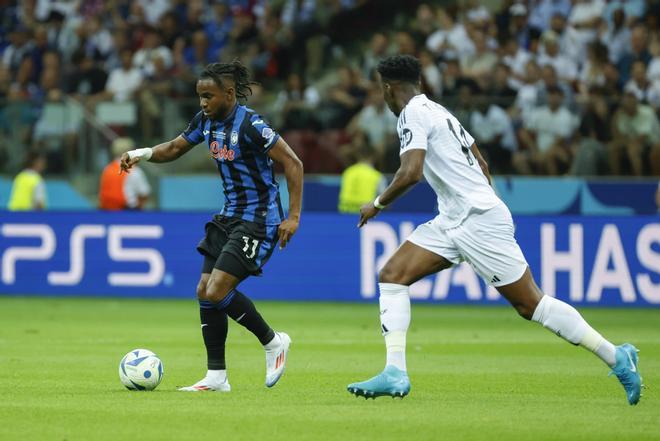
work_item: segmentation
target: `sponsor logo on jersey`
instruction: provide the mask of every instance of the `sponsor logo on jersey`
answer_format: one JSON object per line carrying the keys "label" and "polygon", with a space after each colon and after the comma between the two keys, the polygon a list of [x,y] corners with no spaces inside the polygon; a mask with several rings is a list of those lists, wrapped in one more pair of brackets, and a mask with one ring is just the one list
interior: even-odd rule
{"label": "sponsor logo on jersey", "polygon": [[267,140],[271,140],[274,137],[275,133],[271,128],[267,127],[266,127],[262,129],[261,134],[262,137]]}
{"label": "sponsor logo on jersey", "polygon": [[220,144],[216,141],[210,142],[209,149],[212,157],[219,161],[233,161],[235,158],[235,151],[232,149],[228,149],[226,145],[220,148]]}
{"label": "sponsor logo on jersey", "polygon": [[405,128],[406,129],[403,129],[400,141],[401,141],[401,148],[404,148],[408,146],[411,142],[413,137],[412,133],[409,129]]}

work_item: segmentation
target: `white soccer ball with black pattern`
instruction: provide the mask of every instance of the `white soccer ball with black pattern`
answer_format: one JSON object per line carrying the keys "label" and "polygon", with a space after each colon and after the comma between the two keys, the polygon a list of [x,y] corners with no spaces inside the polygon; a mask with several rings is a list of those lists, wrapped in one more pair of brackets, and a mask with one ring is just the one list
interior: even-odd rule
{"label": "white soccer ball with black pattern", "polygon": [[163,376],[163,364],[156,354],[146,349],[134,349],[126,354],[119,363],[119,375],[121,383],[129,390],[154,390],[160,383]]}

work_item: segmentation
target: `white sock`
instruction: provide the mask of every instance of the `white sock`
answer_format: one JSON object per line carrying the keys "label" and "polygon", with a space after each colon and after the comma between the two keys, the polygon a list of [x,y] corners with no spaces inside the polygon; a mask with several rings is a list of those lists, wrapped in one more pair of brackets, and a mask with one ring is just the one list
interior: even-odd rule
{"label": "white sock", "polygon": [[595,354],[611,367],[615,366],[615,346],[605,339],[586,322],[576,309],[568,304],[545,294],[542,298],[534,312],[532,320],[541,324],[546,328],[573,344],[582,346]]}
{"label": "white sock", "polygon": [[225,382],[227,378],[226,371],[226,370],[222,369],[224,370],[207,370],[206,379],[212,380],[212,381],[221,383]]}
{"label": "white sock", "polygon": [[276,331],[275,334],[272,340],[263,346],[266,351],[270,351],[278,348],[281,344],[281,340],[278,333]]}
{"label": "white sock", "polygon": [[410,321],[410,301],[408,293],[408,286],[388,283],[379,283],[380,296],[379,300],[380,310],[381,330],[385,339],[387,354],[386,366],[392,365],[403,371],[407,371],[406,364],[405,354],[406,340],[406,334]]}

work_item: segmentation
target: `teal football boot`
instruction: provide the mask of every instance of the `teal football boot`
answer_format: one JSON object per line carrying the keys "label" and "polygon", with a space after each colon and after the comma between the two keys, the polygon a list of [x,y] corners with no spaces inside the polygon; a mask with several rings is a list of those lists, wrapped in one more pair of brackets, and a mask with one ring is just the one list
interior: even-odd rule
{"label": "teal football boot", "polygon": [[411,385],[407,373],[390,364],[378,375],[368,380],[348,385],[347,390],[351,393],[357,396],[363,396],[367,399],[370,398],[375,399],[376,397],[385,396],[398,397],[402,398],[410,393]]}
{"label": "teal football boot", "polygon": [[636,405],[639,401],[641,396],[642,380],[638,368],[638,350],[632,345],[627,343],[616,347],[615,357],[616,363],[609,375],[614,374],[618,379],[626,391],[627,398],[630,405]]}

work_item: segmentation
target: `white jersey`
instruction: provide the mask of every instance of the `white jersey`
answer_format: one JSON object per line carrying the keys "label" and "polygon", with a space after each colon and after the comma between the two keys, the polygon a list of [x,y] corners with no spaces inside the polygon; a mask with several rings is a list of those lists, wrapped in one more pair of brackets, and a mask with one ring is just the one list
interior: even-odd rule
{"label": "white jersey", "polygon": [[399,115],[397,129],[401,145],[400,156],[413,148],[426,150],[423,172],[425,178],[437,195],[439,215],[437,221],[442,229],[453,228],[461,224],[471,210],[486,210],[502,203],[489,184],[470,148],[475,139],[466,131],[455,117],[443,106],[428,99],[423,93],[412,98]]}

